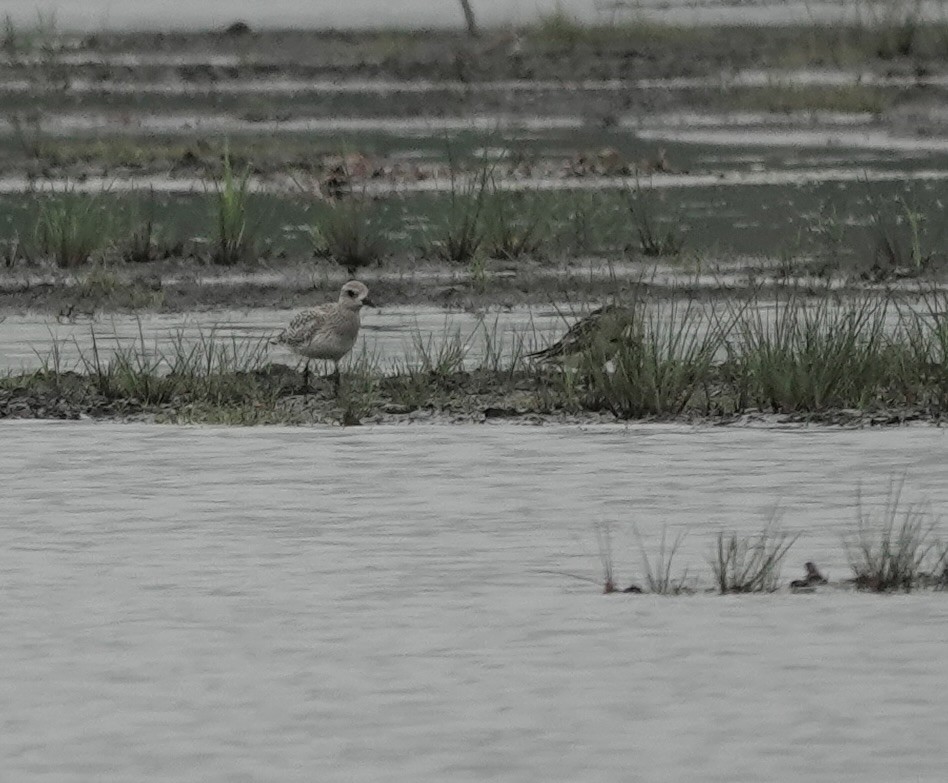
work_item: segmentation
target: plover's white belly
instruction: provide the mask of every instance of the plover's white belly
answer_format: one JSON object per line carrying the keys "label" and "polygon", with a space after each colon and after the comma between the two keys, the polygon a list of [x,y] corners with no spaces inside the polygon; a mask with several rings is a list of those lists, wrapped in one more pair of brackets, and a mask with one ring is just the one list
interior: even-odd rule
{"label": "plover's white belly", "polygon": [[308,341],[297,347],[297,353],[309,359],[338,361],[354,346],[358,330],[352,331],[320,330]]}

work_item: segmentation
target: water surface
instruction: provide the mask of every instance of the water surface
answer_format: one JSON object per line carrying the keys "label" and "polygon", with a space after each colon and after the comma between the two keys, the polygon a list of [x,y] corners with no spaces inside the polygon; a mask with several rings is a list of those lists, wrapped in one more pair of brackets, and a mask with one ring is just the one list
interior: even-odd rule
{"label": "water surface", "polygon": [[601,595],[595,586],[555,572],[597,576],[593,522],[613,521],[620,582],[640,571],[630,533],[635,522],[653,550],[662,524],[688,533],[680,564],[702,574],[710,536],[721,527],[754,532],[778,503],[786,529],[803,533],[787,564],[791,574],[812,557],[835,579],[846,575],[840,536],[852,526],[855,487],[861,481],[868,508],[882,500],[890,475],[907,473],[907,493],[945,508],[946,435],[932,428],[862,431],[651,427],[609,428],[451,427],[238,429],[75,423],[6,423],[0,429],[0,662],[0,768],[15,781],[311,781],[444,780],[555,781],[941,781],[948,757],[942,683],[948,678],[948,603],[944,594],[880,597],[841,592],[803,596],[657,598]]}

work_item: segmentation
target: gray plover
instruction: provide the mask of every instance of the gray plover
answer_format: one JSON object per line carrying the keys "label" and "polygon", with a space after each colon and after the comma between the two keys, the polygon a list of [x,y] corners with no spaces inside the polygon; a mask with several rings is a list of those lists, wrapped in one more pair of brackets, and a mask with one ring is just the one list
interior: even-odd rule
{"label": "gray plover", "polygon": [[557,362],[566,363],[572,358],[587,356],[591,354],[602,354],[604,358],[612,358],[628,336],[629,330],[634,322],[634,310],[626,305],[610,304],[596,309],[572,325],[561,339],[546,348],[527,355],[527,357],[543,363]]}
{"label": "gray plover", "polygon": [[360,327],[360,311],[363,306],[375,306],[368,297],[368,288],[361,282],[353,280],[343,285],[337,302],[317,306],[299,313],[292,319],[288,327],[270,343],[285,346],[306,360],[304,372],[304,385],[309,388],[309,364],[311,360],[330,361],[334,363],[333,379],[335,388],[338,394],[340,379],[339,362],[354,346]]}

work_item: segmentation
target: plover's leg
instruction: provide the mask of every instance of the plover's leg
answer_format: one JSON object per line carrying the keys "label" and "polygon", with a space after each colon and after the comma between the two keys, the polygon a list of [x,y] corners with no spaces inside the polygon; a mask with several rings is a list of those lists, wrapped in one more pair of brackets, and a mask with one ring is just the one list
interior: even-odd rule
{"label": "plover's leg", "polygon": [[308,392],[310,391],[310,362],[307,358],[304,368],[303,373],[303,383],[305,391]]}
{"label": "plover's leg", "polygon": [[340,391],[341,377],[338,361],[334,361],[334,371],[331,376],[334,385],[335,395],[338,396]]}

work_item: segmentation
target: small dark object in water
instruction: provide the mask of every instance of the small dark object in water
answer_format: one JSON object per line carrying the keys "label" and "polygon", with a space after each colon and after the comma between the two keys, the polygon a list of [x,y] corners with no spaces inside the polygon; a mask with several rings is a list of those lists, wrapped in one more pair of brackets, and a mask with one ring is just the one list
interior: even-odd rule
{"label": "small dark object in water", "polygon": [[250,34],[252,31],[250,27],[246,22],[240,20],[234,22],[226,28],[225,33],[226,35],[236,37]]}
{"label": "small dark object in water", "polygon": [[805,563],[805,568],[807,573],[805,578],[800,580],[795,580],[790,583],[791,590],[798,591],[812,591],[816,586],[827,584],[827,580],[820,572],[813,562],[809,561]]}
{"label": "small dark object in water", "polygon": [[643,593],[642,588],[635,584],[631,584],[621,592],[626,593],[634,593],[639,594]]}

